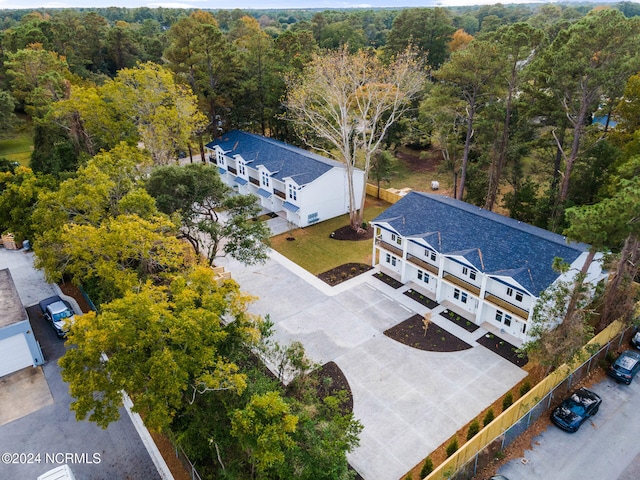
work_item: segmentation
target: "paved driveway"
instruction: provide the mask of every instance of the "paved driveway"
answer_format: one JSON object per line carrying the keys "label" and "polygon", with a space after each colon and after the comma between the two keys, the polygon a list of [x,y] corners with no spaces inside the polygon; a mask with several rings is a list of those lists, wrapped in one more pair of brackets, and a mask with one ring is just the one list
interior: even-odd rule
{"label": "paved driveway", "polygon": [[[54,335],[52,328],[40,317],[37,306],[28,309],[34,334],[41,345],[46,362],[42,369],[46,383],[39,385],[38,391],[43,387],[46,394],[35,410],[12,416],[12,420],[0,426],[0,453],[10,457],[0,456],[0,479],[32,479],[62,463],[69,463],[77,478],[85,480],[122,479],[156,479],[160,476],[145,447],[125,410],[121,409],[120,421],[112,423],[105,431],[89,421],[77,422],[69,407],[72,400],[68,392],[68,385],[62,381],[57,360],[64,352],[64,344]],[[55,293],[53,287],[46,283],[41,273],[32,268],[32,254],[21,251],[10,251],[0,248],[0,268],[9,268],[23,303],[28,306]],[[28,387],[15,390],[11,398],[3,398],[3,408],[14,408],[24,401],[22,397],[30,395],[34,391]],[[41,383],[42,374],[29,377]],[[13,378],[9,376],[2,378],[11,382]],[[10,387],[3,385],[3,393]]]}
{"label": "paved driveway", "polygon": [[[310,358],[322,364],[332,360],[340,367],[349,382],[354,398],[354,413],[364,426],[359,447],[349,455],[350,464],[367,480],[396,480],[404,476],[410,469],[524,377],[524,371],[478,344],[475,340],[486,333],[482,328],[471,334],[435,314],[432,321],[471,344],[473,348],[460,352],[443,353],[422,351],[402,345],[386,337],[382,332],[417,313],[422,315],[428,310],[401,293],[409,287],[394,290],[371,276],[372,271],[332,288],[274,252],[271,260],[262,266],[244,267],[235,261],[225,259],[218,264],[224,264],[245,291],[259,297],[250,310],[261,315],[269,314],[275,325],[275,339],[281,342],[297,340],[302,342]],[[440,306],[433,313],[437,313],[444,307]]]}

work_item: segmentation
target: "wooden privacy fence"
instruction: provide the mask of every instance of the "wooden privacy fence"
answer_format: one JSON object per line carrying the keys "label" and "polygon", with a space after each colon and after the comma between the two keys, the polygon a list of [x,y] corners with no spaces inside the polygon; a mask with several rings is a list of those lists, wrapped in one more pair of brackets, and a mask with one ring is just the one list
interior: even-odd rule
{"label": "wooden privacy fence", "polygon": [[378,194],[378,187],[375,185],[367,183],[366,186],[366,194],[370,196],[378,198],[392,204],[396,203],[398,201],[411,190],[410,188],[396,189],[380,189]]}
{"label": "wooden privacy fence", "polygon": [[[625,328],[621,322],[614,322],[592,339],[587,345],[598,347],[604,345],[594,354],[589,354],[589,359],[581,363],[577,360],[574,364],[561,366],[536,385],[496,418],[428,475],[424,480],[468,479],[494,458],[495,454],[507,446],[529,427],[531,423],[548,410],[556,392],[560,395],[566,395],[573,385],[586,376],[593,368],[598,366],[598,361],[606,356],[614,340],[620,342],[613,348],[618,348],[624,336]],[[585,352],[592,351],[589,347],[584,347]]]}

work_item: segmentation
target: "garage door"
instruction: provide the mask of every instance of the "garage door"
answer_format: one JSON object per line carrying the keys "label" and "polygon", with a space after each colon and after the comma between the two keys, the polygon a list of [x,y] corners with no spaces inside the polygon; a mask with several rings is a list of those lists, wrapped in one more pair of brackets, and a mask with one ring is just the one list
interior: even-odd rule
{"label": "garage door", "polygon": [[26,367],[33,365],[33,359],[24,334],[19,334],[8,338],[0,340],[0,377]]}

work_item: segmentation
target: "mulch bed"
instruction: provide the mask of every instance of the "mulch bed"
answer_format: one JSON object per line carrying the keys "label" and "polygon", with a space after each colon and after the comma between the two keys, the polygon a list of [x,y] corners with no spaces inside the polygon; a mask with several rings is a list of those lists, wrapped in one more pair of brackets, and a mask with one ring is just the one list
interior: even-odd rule
{"label": "mulch bed", "polygon": [[329,285],[334,286],[357,276],[373,268],[372,266],[360,263],[346,263],[316,276]]}
{"label": "mulch bed", "polygon": [[349,383],[338,365],[334,362],[328,362],[311,374],[318,379],[317,391],[318,397],[323,398],[331,395],[335,395],[339,392],[344,392],[345,398],[341,405],[341,409],[345,412],[353,412],[353,395]]}
{"label": "mulch bed", "polygon": [[388,275],[382,272],[378,272],[372,276],[376,278],[395,289],[397,289],[404,285],[404,284]]}
{"label": "mulch bed", "polygon": [[489,349],[509,361],[520,367],[524,366],[529,360],[525,354],[522,358],[517,352],[517,348],[511,344],[491,333],[487,333],[487,334],[478,339],[478,343]]}
{"label": "mulch bed", "polygon": [[425,334],[423,323],[424,316],[416,314],[397,325],[385,331],[384,334],[390,338],[408,346],[422,350],[440,352],[449,352],[465,350],[471,348],[470,345],[440,327],[434,323],[430,324]]}
{"label": "mulch bed", "polygon": [[469,320],[454,312],[446,309],[439,313],[443,317],[451,321],[467,331],[472,333],[476,331],[480,327]]}
{"label": "mulch bed", "polygon": [[356,241],[365,240],[369,240],[373,238],[374,228],[368,228],[363,232],[359,233],[353,229],[349,224],[336,230],[329,235],[331,239],[337,240]]}
{"label": "mulch bed", "polygon": [[424,295],[419,292],[412,289],[410,289],[402,293],[407,296],[426,307],[430,309],[433,309],[439,305],[438,303]]}

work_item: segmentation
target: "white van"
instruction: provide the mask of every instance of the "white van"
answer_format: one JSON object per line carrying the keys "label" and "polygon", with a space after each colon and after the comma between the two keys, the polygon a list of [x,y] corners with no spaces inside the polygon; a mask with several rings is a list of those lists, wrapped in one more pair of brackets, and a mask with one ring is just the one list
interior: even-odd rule
{"label": "white van", "polygon": [[38,477],[37,480],[76,480],[76,479],[70,467],[65,464],[48,471]]}

